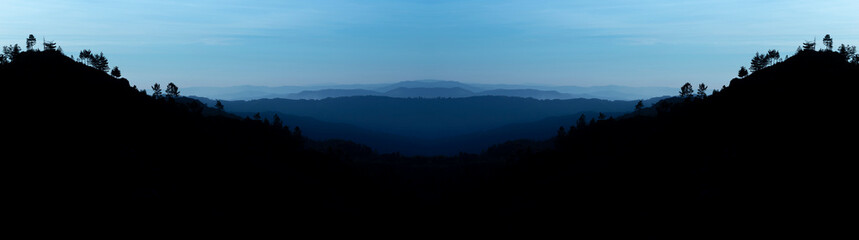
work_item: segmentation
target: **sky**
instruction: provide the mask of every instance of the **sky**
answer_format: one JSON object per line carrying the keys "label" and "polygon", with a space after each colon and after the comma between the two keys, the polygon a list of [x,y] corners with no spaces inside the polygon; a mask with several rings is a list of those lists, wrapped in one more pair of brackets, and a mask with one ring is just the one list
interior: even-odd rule
{"label": "sky", "polygon": [[117,66],[133,85],[144,86],[172,82],[181,87],[256,85],[277,86],[387,83],[410,80],[431,79],[459,81],[467,83],[590,86],[614,85],[679,87],[686,82],[718,86],[727,85],[741,66],[748,66],[754,53],[774,49],[791,56],[802,42],[822,39],[825,34],[831,34],[836,46],[842,44],[859,45],[859,0],[815,1],[702,0],[698,1],[614,0],[588,1],[484,0],[367,0],[363,1],[329,0],[298,1],[282,0],[201,1],[127,0],[86,1],[68,0],[5,0],[0,11],[0,45],[23,44],[31,33],[39,40],[55,41],[66,53],[76,55],[82,48],[104,53],[112,67]]}

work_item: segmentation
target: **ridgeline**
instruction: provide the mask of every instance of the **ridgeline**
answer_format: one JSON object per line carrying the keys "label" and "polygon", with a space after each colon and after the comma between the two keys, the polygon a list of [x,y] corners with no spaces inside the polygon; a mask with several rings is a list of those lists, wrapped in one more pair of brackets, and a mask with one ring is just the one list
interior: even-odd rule
{"label": "ridgeline", "polygon": [[345,231],[349,229],[380,229],[433,231],[524,232],[615,235],[707,237],[745,231],[778,235],[770,224],[789,227],[828,224],[836,229],[849,223],[834,220],[842,216],[850,169],[851,126],[843,115],[853,97],[835,90],[840,86],[851,86],[859,77],[859,67],[833,52],[803,51],[788,59],[737,80],[712,96],[668,101],[618,119],[604,120],[563,132],[546,142],[513,141],[491,147],[483,153],[444,157],[403,157],[396,154],[375,154],[365,146],[345,141],[313,142],[286,129],[221,113],[191,99],[152,98],[124,81],[52,51],[20,53],[11,63],[0,64],[0,75],[11,88],[5,96],[8,139],[13,142],[7,155],[17,200],[13,214],[22,224],[81,226],[127,225],[141,222],[177,225],[192,223],[233,223],[274,225],[305,231]]}

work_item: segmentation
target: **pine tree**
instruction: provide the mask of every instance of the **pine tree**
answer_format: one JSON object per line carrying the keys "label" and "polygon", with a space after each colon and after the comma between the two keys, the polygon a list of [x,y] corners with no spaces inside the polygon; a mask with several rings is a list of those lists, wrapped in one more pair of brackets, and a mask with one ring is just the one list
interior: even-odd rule
{"label": "pine tree", "polygon": [[838,53],[844,57],[846,59],[844,60],[850,61],[853,56],[856,55],[856,46],[847,45],[841,44],[839,48],[838,49]]}
{"label": "pine tree", "polygon": [[272,125],[277,128],[281,128],[283,127],[283,123],[280,117],[276,114],[274,114],[273,118]]}
{"label": "pine tree", "polygon": [[34,36],[35,35],[30,34],[28,38],[26,40],[26,45],[27,51],[34,51],[34,48],[37,40],[36,39]]}
{"label": "pine tree", "polygon": [[584,114],[581,114],[581,115],[577,121],[576,123],[576,127],[579,129],[582,129],[586,127],[587,125],[586,118]]}
{"label": "pine tree", "polygon": [[178,88],[173,82],[169,83],[165,91],[165,94],[169,97],[173,98],[178,97],[180,92],[179,92]]}
{"label": "pine tree", "polygon": [[162,94],[162,90],[161,89],[160,84],[156,83],[151,87],[153,91],[152,97],[156,99],[160,98]]}
{"label": "pine tree", "polygon": [[753,57],[751,61],[751,65],[749,69],[751,72],[755,72],[762,69],[766,67],[768,63],[768,59],[766,56],[759,53],[756,53],[754,57]]}
{"label": "pine tree", "polygon": [[110,75],[116,78],[120,78],[121,76],[121,72],[118,68],[118,67],[115,66],[112,70],[111,69]]}
{"label": "pine tree", "polygon": [[773,65],[778,62],[779,58],[780,60],[780,55],[778,51],[773,49],[772,49],[768,51],[765,57],[766,59],[766,66]]}
{"label": "pine tree", "polygon": [[85,64],[90,64],[93,56],[91,51],[87,49],[83,49],[79,54],[79,59]]}
{"label": "pine tree", "polygon": [[680,96],[680,97],[685,98],[691,97],[694,92],[693,88],[691,84],[687,82],[681,87]]}
{"label": "pine tree", "polygon": [[816,46],[816,41],[814,42],[810,41],[806,41],[802,46],[802,51],[814,51]]}
{"label": "pine tree", "polygon": [[21,54],[21,49],[18,44],[13,44],[15,45],[3,46],[3,53],[7,58],[8,61],[11,62],[15,60],[17,56]]}
{"label": "pine tree", "polygon": [[110,69],[108,63],[108,61],[101,52],[97,55],[92,55],[90,59],[91,67],[95,68],[104,72],[106,72]]}
{"label": "pine tree", "polygon": [[700,83],[697,92],[698,97],[701,98],[705,98],[707,96],[706,91],[708,87],[703,83]]}
{"label": "pine tree", "polygon": [[639,111],[643,109],[644,105],[643,106],[643,101],[641,100],[639,100],[637,104],[635,106],[635,111]]}
{"label": "pine tree", "polygon": [[825,47],[825,51],[832,51],[833,47],[833,40],[829,34],[826,34],[822,41],[823,41],[824,47]]}
{"label": "pine tree", "polygon": [[55,42],[51,41],[45,41],[43,40],[44,51],[57,51],[57,46]]}
{"label": "pine tree", "polygon": [[747,76],[749,73],[747,69],[743,66],[741,66],[740,70],[738,72],[738,76],[739,78],[743,78]]}
{"label": "pine tree", "polygon": [[302,134],[301,129],[297,126],[294,128],[293,135],[294,136],[298,138],[302,138]]}
{"label": "pine tree", "polygon": [[219,99],[218,101],[217,99],[215,106],[219,111],[224,111],[224,106]]}

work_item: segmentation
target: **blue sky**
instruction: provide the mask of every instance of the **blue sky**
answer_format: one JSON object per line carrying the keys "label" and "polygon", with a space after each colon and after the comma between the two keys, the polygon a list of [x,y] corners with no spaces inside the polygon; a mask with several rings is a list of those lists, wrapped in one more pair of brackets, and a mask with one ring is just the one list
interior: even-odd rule
{"label": "blue sky", "polygon": [[337,0],[291,1],[192,1],[124,0],[94,1],[55,0],[37,1],[6,0],[0,13],[0,45],[23,44],[28,34],[55,41],[68,53],[77,54],[82,48],[103,52],[112,66],[117,65],[132,83],[142,87],[173,82],[181,87],[204,86],[263,85],[267,86],[378,83],[425,79],[453,80],[470,83],[565,85],[592,86],[601,85],[656,86],[678,87],[686,82],[725,86],[741,66],[747,66],[754,53],[777,48],[783,55],[792,53],[804,40],[819,40],[827,33],[832,35],[836,44],[859,45],[859,1],[757,1],[753,0],[689,1],[540,1],[494,0],[429,1],[385,0],[351,1]]}

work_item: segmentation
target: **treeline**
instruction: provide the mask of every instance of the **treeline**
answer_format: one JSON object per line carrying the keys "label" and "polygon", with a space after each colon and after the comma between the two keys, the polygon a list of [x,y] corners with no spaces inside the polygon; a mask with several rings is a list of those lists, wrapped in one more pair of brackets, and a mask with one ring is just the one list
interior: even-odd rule
{"label": "treeline", "polygon": [[[828,33],[823,37],[823,48],[817,49],[817,45],[816,40],[803,42],[797,49],[794,56],[806,53],[819,52],[836,53],[843,57],[844,61],[853,64],[859,65],[859,55],[856,50],[856,46],[845,44],[841,44],[835,51],[833,39]],[[780,53],[774,49],[770,49],[764,54],[756,53],[751,60],[749,67],[741,66],[735,79],[741,79],[746,77],[753,73],[764,69],[787,60],[792,56],[786,55],[782,58]],[[707,97],[707,92],[708,87],[703,83],[698,85],[697,91],[694,89],[692,84],[687,82],[680,89],[679,98],[687,101],[695,99],[703,99]],[[722,85],[722,89],[713,89],[711,94],[716,95],[727,87]],[[657,103],[664,110],[667,106],[668,102]],[[636,111],[641,110],[637,105]]]}
{"label": "treeline", "polygon": [[[5,64],[13,61],[23,52],[39,52],[43,51],[48,52],[55,52],[60,54],[64,54],[62,47],[57,45],[57,43],[53,41],[43,40],[43,47],[41,50],[36,47],[37,43],[36,37],[31,33],[25,40],[25,43],[26,50],[22,50],[18,44],[11,44],[7,46],[3,46],[3,51],[0,55],[0,64]],[[116,78],[121,78],[121,72],[117,66],[114,66],[112,70],[109,66],[109,62],[102,52],[95,54],[90,50],[86,49],[80,52],[76,61],[86,64],[94,68],[104,72],[109,72],[110,75]],[[75,60],[75,56],[71,54],[68,57]]]}
{"label": "treeline", "polygon": [[[805,41],[798,47],[796,53],[792,56],[787,55],[782,58],[780,53],[774,49],[768,50],[765,54],[757,53],[753,56],[749,69],[742,65],[737,76],[732,81],[740,81],[754,73],[771,67],[779,63],[786,61],[792,57],[803,55],[811,55],[816,53],[831,54],[837,54],[843,61],[830,62],[831,65],[843,63],[859,65],[859,53],[856,52],[856,46],[847,44],[841,44],[835,51],[833,39],[828,33],[823,38],[823,48],[818,49],[816,41]],[[662,100],[654,104],[650,107],[645,107],[641,100],[635,107],[633,112],[620,118],[626,119],[644,116],[655,116],[652,114],[642,114],[647,111],[658,114],[666,114],[677,108],[688,108],[688,105],[695,105],[705,101],[709,97],[707,91],[709,87],[703,83],[697,85],[697,89],[690,83],[688,82],[681,86],[678,96]],[[602,125],[611,125],[617,121],[613,118],[604,118],[600,112],[600,117],[596,118],[591,118],[589,122],[583,114],[579,119],[566,130],[563,125],[559,129],[555,138],[556,143],[563,143],[567,142],[576,135],[576,130],[582,130],[595,125],[602,123]],[[716,96],[720,95],[721,91],[726,90],[729,86],[722,86],[722,88],[712,90],[711,96]],[[811,58],[820,58],[820,56],[810,57]],[[766,95],[762,91],[761,96]]]}
{"label": "treeline", "polygon": [[[807,41],[798,46],[794,55],[804,52],[811,52],[815,51],[824,52],[836,52],[844,57],[845,61],[855,64],[859,64],[859,55],[856,50],[856,46],[842,44],[834,51],[834,39],[827,33],[822,40],[823,48],[817,49],[817,44],[816,40],[812,41]],[[784,59],[780,59],[780,55],[777,50],[771,49],[764,54],[756,53],[752,60],[748,70],[742,65],[738,73],[738,77],[741,78],[745,77],[750,73],[752,73],[773,65],[789,58],[790,56],[784,56]]]}
{"label": "treeline", "polygon": [[[120,80],[56,53],[25,51],[11,64],[0,65],[0,75],[9,80],[11,90],[44,86],[37,98],[28,91],[15,91],[2,97],[17,101],[7,111],[17,131],[10,131],[10,162],[26,166],[11,166],[15,187],[24,189],[25,204],[15,205],[9,218],[28,223],[50,219],[65,225],[108,226],[101,223],[132,225],[141,222],[180,226],[204,221],[238,223],[262,223],[309,231],[372,229],[476,231],[498,233],[520,230],[527,233],[557,231],[576,234],[597,231],[601,236],[619,234],[705,238],[713,234],[730,235],[736,224],[764,234],[774,234],[760,223],[781,224],[786,227],[808,227],[810,222],[840,221],[825,215],[846,210],[831,193],[849,190],[849,166],[849,141],[840,140],[850,118],[829,117],[805,118],[804,113],[847,109],[853,98],[847,94],[831,94],[831,86],[859,78],[859,68],[834,51],[807,51],[732,82],[717,94],[697,98],[689,86],[681,88],[682,97],[673,98],[668,108],[636,106],[639,112],[653,110],[655,115],[634,114],[616,119],[601,117],[586,124],[583,117],[550,148],[522,140],[499,144],[480,154],[464,154],[448,157],[404,157],[397,154],[378,155],[357,144],[337,141],[327,146],[308,140],[303,147],[297,136],[262,120],[223,116],[205,117],[204,111],[215,111],[180,96],[176,86],[175,96],[154,98]],[[100,94],[83,94],[69,89],[86,89]],[[104,222],[81,222],[87,216]],[[785,104],[787,99],[805,98]]]}
{"label": "treeline", "polygon": [[[10,216],[32,222],[45,222],[44,217],[73,227],[78,222],[73,219],[85,219],[107,224],[119,222],[155,222],[169,224],[173,221],[217,219],[228,220],[253,216],[262,219],[275,219],[279,216],[304,220],[316,218],[314,214],[339,215],[365,202],[348,203],[350,207],[337,206],[341,200],[320,193],[325,192],[353,200],[377,187],[356,176],[333,155],[304,147],[306,139],[285,129],[256,120],[245,120],[207,107],[198,101],[179,96],[179,87],[169,87],[168,96],[155,98],[119,79],[54,51],[34,51],[22,51],[14,61],[0,65],[0,78],[8,81],[11,89],[36,89],[32,91],[15,91],[2,97],[10,102],[17,101],[6,108],[9,124],[19,130],[6,136],[12,140],[10,156],[14,156],[15,184],[16,189],[23,189],[26,202],[18,205]],[[313,148],[330,148],[333,154],[340,147],[367,151],[359,145],[352,143],[323,144],[313,142]],[[111,219],[103,223],[97,219]]]}
{"label": "treeline", "polygon": [[[728,233],[738,228],[721,228],[725,222],[756,228],[760,222],[793,227],[808,227],[817,224],[838,224],[832,214],[853,204],[842,200],[840,193],[848,187],[851,165],[841,155],[849,155],[852,148],[838,136],[852,126],[849,116],[826,114],[846,110],[855,99],[848,94],[832,93],[831,86],[859,80],[859,64],[842,51],[808,48],[786,59],[760,69],[749,75],[733,79],[730,85],[708,96],[698,98],[690,84],[684,84],[680,95],[639,111],[653,110],[654,114],[633,114],[613,120],[595,121],[587,125],[581,118],[574,131],[559,132],[554,149],[529,153],[519,157],[516,172],[506,183],[517,183],[519,187],[505,187],[502,191],[531,193],[529,200],[513,199],[509,204],[533,206],[522,211],[520,217],[538,217],[537,212],[551,212],[588,222],[600,221],[615,222],[614,217],[628,218],[634,223],[651,226],[646,231],[667,231],[686,229],[694,233],[688,236]],[[657,226],[672,226],[668,230]]]}

